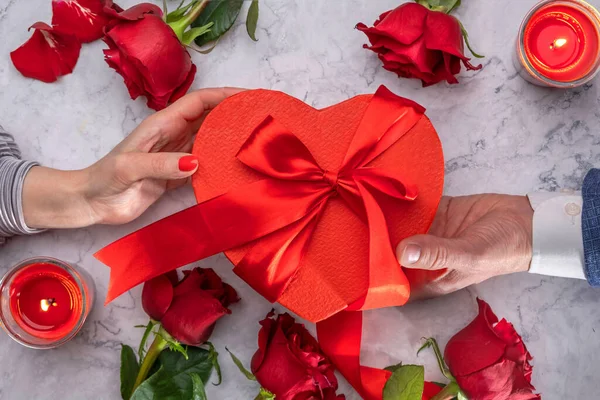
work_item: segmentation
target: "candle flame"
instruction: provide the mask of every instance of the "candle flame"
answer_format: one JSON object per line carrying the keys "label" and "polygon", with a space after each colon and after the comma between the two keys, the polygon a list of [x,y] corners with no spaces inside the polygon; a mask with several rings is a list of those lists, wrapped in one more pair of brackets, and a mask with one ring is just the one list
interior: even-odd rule
{"label": "candle flame", "polygon": [[550,49],[555,49],[563,47],[566,43],[567,45],[567,39],[563,38],[558,38],[560,39],[556,39],[550,46]]}
{"label": "candle flame", "polygon": [[40,306],[43,312],[44,311],[45,312],[49,310],[51,306],[57,306],[57,304],[54,299],[42,299],[40,302]]}

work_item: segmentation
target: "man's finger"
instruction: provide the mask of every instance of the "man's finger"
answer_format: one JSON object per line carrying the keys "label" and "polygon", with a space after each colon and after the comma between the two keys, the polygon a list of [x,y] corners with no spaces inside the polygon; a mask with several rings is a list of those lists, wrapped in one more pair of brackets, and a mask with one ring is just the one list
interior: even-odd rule
{"label": "man's finger", "polygon": [[468,250],[469,244],[462,239],[447,239],[438,237],[431,235],[417,235],[404,240],[397,246],[397,256],[400,263],[403,267],[414,269],[433,270],[438,270],[448,268],[454,269],[456,268],[461,269],[467,267],[472,263],[472,254]]}

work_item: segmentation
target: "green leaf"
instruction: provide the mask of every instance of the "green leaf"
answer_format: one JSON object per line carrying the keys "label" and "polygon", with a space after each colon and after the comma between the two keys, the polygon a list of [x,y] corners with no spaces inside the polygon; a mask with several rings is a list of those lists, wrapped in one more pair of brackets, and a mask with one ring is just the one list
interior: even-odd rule
{"label": "green leaf", "polygon": [[449,13],[450,13],[460,6],[461,4],[461,0],[457,0],[459,1],[456,1],[454,5],[449,11]]}
{"label": "green leaf", "polygon": [[273,400],[277,397],[274,394],[267,390],[261,387],[260,390],[259,394],[256,396],[254,400]]}
{"label": "green leaf", "polygon": [[241,10],[244,0],[214,0],[209,2],[207,6],[199,17],[192,23],[192,27],[203,26],[213,21],[214,25],[209,33],[198,37],[195,41],[198,46],[202,46],[219,38],[231,28],[235,22]]}
{"label": "green leaf", "polygon": [[212,385],[219,386],[222,382],[222,374],[218,358],[219,353],[216,350],[214,346],[211,342],[206,342],[206,343],[209,347],[209,357],[211,360],[216,373],[217,373],[218,383]]}
{"label": "green leaf", "polygon": [[458,393],[457,399],[460,400],[469,400],[463,392],[462,391]]}
{"label": "green leaf", "polygon": [[207,400],[207,396],[205,391],[205,387],[203,382],[200,376],[196,373],[189,374],[192,379],[193,387],[193,395],[192,400]]}
{"label": "green leaf", "polygon": [[442,12],[448,14],[455,9],[460,6],[461,0],[414,0],[418,3],[434,11]]}
{"label": "green leaf", "polygon": [[393,373],[394,372],[403,366],[401,362],[400,363],[386,367],[383,369],[389,371]]}
{"label": "green leaf", "polygon": [[138,356],[140,360],[142,360],[144,355],[146,343],[150,333],[151,333],[153,328],[157,323],[157,322],[150,320],[146,326],[135,326],[137,327],[141,327],[145,328],[145,330],[141,340],[140,343],[138,350]]}
{"label": "green leaf", "polygon": [[139,371],[139,365],[133,349],[129,345],[122,344],[121,355],[121,359],[120,376],[121,384],[120,388],[121,394],[123,400],[129,400],[131,396],[134,384]]}
{"label": "green leaf", "polygon": [[485,56],[477,53],[473,50],[469,42],[468,38],[468,34],[463,24],[459,21],[460,27],[461,27],[461,31],[465,41],[465,43],[467,46],[467,47],[474,57],[479,58],[485,58]]}
{"label": "green leaf", "polygon": [[186,359],[181,353],[174,351],[164,351],[159,355],[160,368],[157,372],[144,381],[136,390],[130,400],[152,400],[156,399],[165,400],[188,400],[193,398],[194,389],[194,385],[191,374],[197,374],[201,379],[203,383],[207,383],[212,371],[212,363],[209,357],[209,351],[207,350],[195,347],[188,347],[187,352],[188,358]]}
{"label": "green leaf", "polygon": [[210,32],[210,29],[213,25],[212,21],[204,26],[192,28],[184,32],[183,39],[183,44],[188,46],[197,38]]}
{"label": "green leaf", "polygon": [[245,368],[242,362],[230,351],[226,348],[226,350],[230,355],[233,361],[238,368],[245,376],[248,380],[255,381],[257,380],[255,376],[249,371]]}
{"label": "green leaf", "polygon": [[185,0],[183,0],[175,11],[173,11],[167,14],[166,18],[166,22],[168,23],[176,21],[182,18],[187,11],[197,2],[193,1],[183,7],[182,6]]}
{"label": "green leaf", "polygon": [[180,352],[187,360],[188,356],[187,351],[187,346],[183,347],[180,342],[173,337],[165,330],[161,327],[157,335],[162,337],[166,342],[169,349],[175,352]]}
{"label": "green leaf", "polygon": [[259,0],[253,0],[249,8],[246,21],[246,26],[248,34],[252,40],[257,41],[259,40],[256,37],[256,32],[259,14]]}
{"label": "green leaf", "polygon": [[388,380],[385,385],[383,392],[383,400],[421,400],[424,388],[424,367],[415,365],[404,365],[396,370]]}
{"label": "green leaf", "polygon": [[441,351],[435,338],[422,338],[426,341],[417,352],[417,357],[421,351],[428,348],[432,348],[436,357],[437,363],[438,361],[438,366],[443,375],[452,382],[456,381],[455,380],[450,371],[444,360],[443,355]]}

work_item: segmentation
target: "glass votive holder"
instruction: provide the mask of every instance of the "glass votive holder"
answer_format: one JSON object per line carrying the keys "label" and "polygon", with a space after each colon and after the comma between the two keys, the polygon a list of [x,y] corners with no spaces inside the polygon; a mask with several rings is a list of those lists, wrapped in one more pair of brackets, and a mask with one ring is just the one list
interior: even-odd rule
{"label": "glass votive holder", "polygon": [[8,271],[0,281],[0,325],[11,338],[25,346],[37,349],[48,349],[57,347],[69,341],[80,331],[93,305],[95,293],[93,281],[87,272],[63,261],[48,257],[37,257],[22,261]]}
{"label": "glass votive holder", "polygon": [[560,88],[571,88],[583,85],[592,80],[600,70],[600,13],[593,6],[582,0],[542,0],[531,9],[524,19],[520,27],[516,42],[516,49],[514,53],[513,62],[518,73],[523,79],[538,86]]}

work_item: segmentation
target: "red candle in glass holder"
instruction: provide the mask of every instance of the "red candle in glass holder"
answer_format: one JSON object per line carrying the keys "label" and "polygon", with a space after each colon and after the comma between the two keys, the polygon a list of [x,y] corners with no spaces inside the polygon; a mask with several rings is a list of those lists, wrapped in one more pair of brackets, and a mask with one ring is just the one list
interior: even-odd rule
{"label": "red candle in glass holder", "polygon": [[587,3],[580,0],[544,0],[531,10],[523,22],[517,42],[517,56],[515,60],[515,64],[521,76],[531,82],[542,86],[559,87],[575,87],[588,82],[596,75],[600,68],[600,15],[597,10]]}
{"label": "red candle in glass holder", "polygon": [[0,324],[11,337],[20,343],[33,348],[50,348],[55,347],[69,340],[80,330],[91,308],[94,296],[93,283],[87,274],[74,268],[70,265],[61,261],[49,258],[38,258],[24,261],[7,273],[0,283]]}
{"label": "red candle in glass holder", "polygon": [[46,263],[30,264],[30,266],[16,275],[10,287],[10,295],[11,311],[18,325],[24,330],[33,335],[43,338],[52,338],[63,337],[73,329],[82,311],[82,294],[72,276],[58,266]]}

